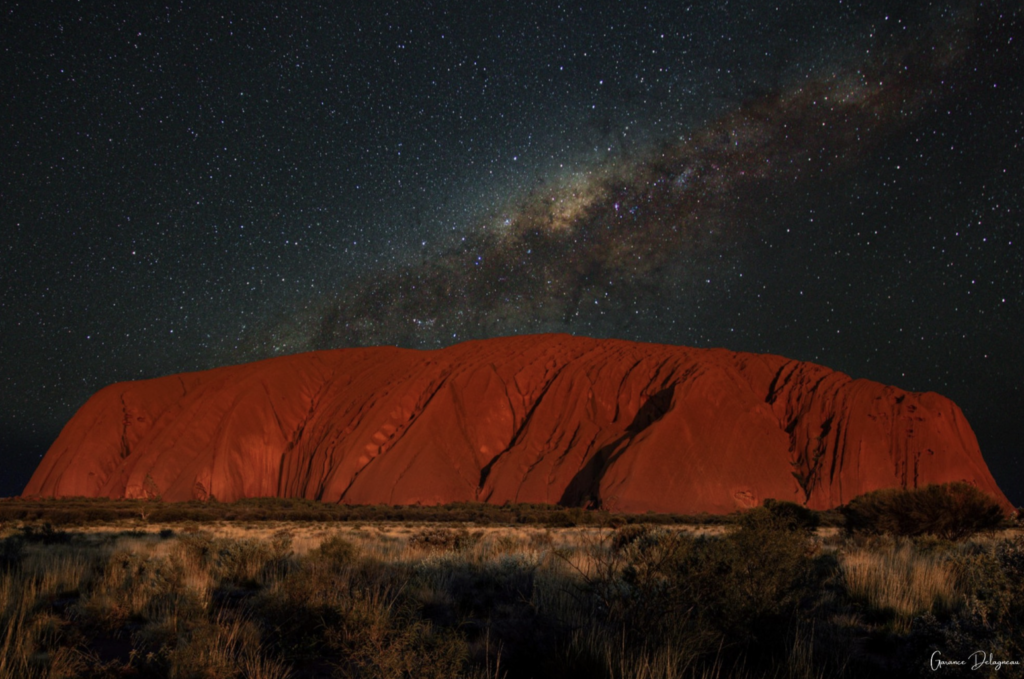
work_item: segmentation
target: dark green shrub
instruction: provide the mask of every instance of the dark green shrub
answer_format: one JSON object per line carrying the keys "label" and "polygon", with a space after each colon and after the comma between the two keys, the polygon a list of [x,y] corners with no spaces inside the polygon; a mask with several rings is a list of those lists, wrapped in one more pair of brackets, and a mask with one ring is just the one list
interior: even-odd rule
{"label": "dark green shrub", "polygon": [[728,618],[731,614],[739,625],[744,620],[754,620],[767,616],[775,616],[789,609],[795,604],[802,581],[810,570],[813,547],[805,530],[795,526],[789,516],[780,516],[764,508],[757,508],[744,513],[739,528],[727,537],[732,549],[728,553],[728,583],[725,587],[724,612]]}
{"label": "dark green shrub", "polygon": [[624,551],[629,547],[645,539],[651,534],[651,530],[649,526],[645,524],[628,524],[617,529],[612,535],[610,541],[610,548],[615,553],[620,553]]}
{"label": "dark green shrub", "polygon": [[53,524],[63,526],[77,526],[87,523],[90,517],[87,516],[86,512],[79,509],[62,509],[50,513],[49,517]]}
{"label": "dark green shrub", "polygon": [[125,549],[119,549],[111,554],[98,573],[91,586],[72,607],[73,615],[88,629],[116,633],[130,621],[134,624],[163,610],[176,609],[183,615],[186,608],[196,608],[192,604],[184,605],[183,601],[194,598],[194,594],[182,588],[184,574],[181,564],[161,558],[142,555]]}
{"label": "dark green shrub", "polygon": [[15,568],[20,564],[23,555],[25,539],[19,535],[13,535],[1,540],[0,541],[0,574]]}
{"label": "dark green shrub", "polygon": [[211,537],[207,534],[197,531],[195,532],[187,532],[180,535],[178,539],[185,557],[193,561],[197,566],[206,567],[209,563],[213,547],[213,542]]}
{"label": "dark green shrub", "polygon": [[217,553],[216,573],[224,583],[253,588],[259,586],[265,567],[274,557],[269,546],[263,541],[249,538],[219,542],[220,548]]}
{"label": "dark green shrub", "polygon": [[[692,605],[689,577],[694,574],[690,569],[694,552],[706,546],[705,541],[694,539],[688,535],[640,525],[624,527],[612,535],[611,551],[626,560],[621,574],[623,582],[629,585],[628,598],[622,602],[623,612],[631,627],[645,632],[660,630],[664,632],[680,625],[682,621],[675,616]],[[614,589],[616,584],[610,581],[610,586]]]}
{"label": "dark green shrub", "polygon": [[962,540],[980,531],[991,529],[1001,524],[1005,518],[1002,507],[991,497],[965,481],[945,484],[933,484],[917,489],[884,489],[858,496],[842,509],[848,531],[854,533],[880,534],[884,533],[907,536],[930,534],[949,540]]}
{"label": "dark green shrub", "polygon": [[778,500],[769,498],[764,500],[763,507],[774,517],[791,530],[799,530],[814,531],[820,524],[820,518],[817,512],[808,508],[793,502]]}
{"label": "dark green shrub", "polygon": [[[316,551],[316,555],[336,566],[345,566],[353,563],[356,559],[358,555],[358,550],[352,543],[338,535],[333,535],[323,541]],[[290,538],[288,544],[290,547]]]}
{"label": "dark green shrub", "polygon": [[293,535],[287,530],[277,531],[271,538],[270,546],[274,559],[282,563],[293,555],[292,547],[293,541]]}
{"label": "dark green shrub", "polygon": [[47,522],[38,528],[32,525],[26,525],[23,530],[24,539],[29,542],[38,542],[44,544],[61,544],[66,543],[71,539],[68,531],[57,529],[51,522]]}
{"label": "dark green shrub", "polygon": [[336,622],[326,626],[325,635],[326,645],[337,653],[345,660],[337,667],[344,676],[357,676],[369,679],[388,679],[400,677],[413,677],[425,679],[450,679],[461,676],[468,657],[468,648],[464,639],[455,631],[435,628],[428,622],[418,619],[409,611],[385,602],[374,602],[371,597],[344,609]]}
{"label": "dark green shrub", "polygon": [[478,536],[471,534],[464,528],[454,529],[438,527],[429,527],[421,530],[409,537],[408,542],[410,546],[418,547],[434,551],[459,551],[470,547],[477,542]]}

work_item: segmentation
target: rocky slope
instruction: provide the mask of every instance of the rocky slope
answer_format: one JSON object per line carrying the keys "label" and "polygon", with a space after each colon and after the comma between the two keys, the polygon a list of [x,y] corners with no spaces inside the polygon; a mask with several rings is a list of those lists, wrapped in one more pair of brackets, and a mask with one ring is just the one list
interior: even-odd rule
{"label": "rocky slope", "polygon": [[727,512],[773,498],[802,502],[813,508],[831,508],[871,489],[968,480],[1010,507],[984,463],[973,432],[956,404],[938,394],[908,392],[784,357],[541,334],[470,342],[433,352],[382,347],[320,351],[200,372],[111,385],[94,395],[71,420],[41,462],[23,494],[33,496],[161,497],[166,500],[287,496],[357,504],[427,504],[466,501],[589,504],[626,512]]}

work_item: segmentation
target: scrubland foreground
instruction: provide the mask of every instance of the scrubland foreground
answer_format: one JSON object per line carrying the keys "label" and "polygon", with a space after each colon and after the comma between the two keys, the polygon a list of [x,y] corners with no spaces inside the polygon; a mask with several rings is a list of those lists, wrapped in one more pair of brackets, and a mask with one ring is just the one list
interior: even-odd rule
{"label": "scrubland foreground", "polygon": [[455,678],[664,679],[675,677],[787,677],[1024,676],[1024,643],[1024,539],[1014,528],[954,543],[937,538],[849,535],[836,528],[814,528],[797,516],[762,507],[745,512],[730,526],[637,525],[568,527],[380,522],[224,522],[157,524],[140,519],[63,528],[9,520],[0,531],[0,678],[49,677]]}

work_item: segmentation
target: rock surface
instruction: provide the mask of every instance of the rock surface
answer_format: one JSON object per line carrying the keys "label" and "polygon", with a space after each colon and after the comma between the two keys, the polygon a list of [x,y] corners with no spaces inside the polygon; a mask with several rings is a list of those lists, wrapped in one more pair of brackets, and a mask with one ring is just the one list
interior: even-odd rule
{"label": "rock surface", "polygon": [[957,405],[937,394],[909,392],[778,356],[552,335],[536,335],[468,342],[432,352],[383,347],[320,351],[200,372],[111,385],[94,395],[67,424],[25,488],[25,496],[161,497],[170,501],[210,498],[226,501],[255,496],[300,497],[355,504],[430,504],[462,501],[555,503],[598,506],[621,512],[728,512],[773,498],[800,502],[817,509],[833,507],[873,489],[967,480],[1010,507],[983,461],[975,436]]}

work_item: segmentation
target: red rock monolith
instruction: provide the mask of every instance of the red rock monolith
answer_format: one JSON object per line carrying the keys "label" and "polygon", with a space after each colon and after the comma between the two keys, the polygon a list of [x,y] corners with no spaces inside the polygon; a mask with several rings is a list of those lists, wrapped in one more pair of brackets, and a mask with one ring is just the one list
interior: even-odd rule
{"label": "red rock monolith", "polygon": [[824,510],[883,486],[909,488],[935,483],[967,480],[1011,508],[989,472],[970,426],[955,403],[935,393],[913,393],[779,356],[553,335],[537,335],[473,341],[430,352],[382,347],[312,352],[206,371],[110,385],[93,396],[67,424],[34,473],[23,495],[232,500],[257,496],[297,497],[354,504],[435,504],[459,501],[555,503],[596,506],[623,512],[725,513],[775,497]]}

